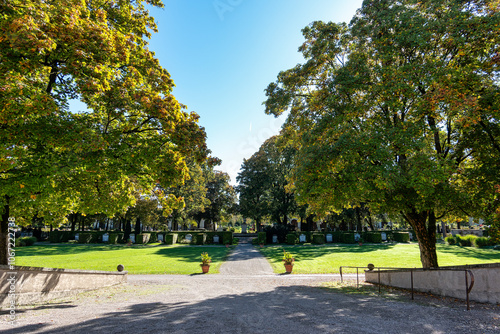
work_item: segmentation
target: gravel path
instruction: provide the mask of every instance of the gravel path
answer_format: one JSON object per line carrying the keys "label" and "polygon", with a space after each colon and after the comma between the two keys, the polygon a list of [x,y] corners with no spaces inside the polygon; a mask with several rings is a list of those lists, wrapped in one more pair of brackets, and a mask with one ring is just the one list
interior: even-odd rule
{"label": "gravel path", "polygon": [[8,333],[292,333],[500,333],[500,307],[491,305],[473,304],[471,311],[467,311],[463,302],[446,301],[421,295],[414,303],[407,298],[402,300],[355,294],[339,293],[320,287],[321,283],[339,280],[339,275],[281,275],[273,273],[267,261],[249,244],[242,242],[221,269],[221,274],[207,275],[129,275],[128,284],[81,294],[64,300],[17,310],[18,320],[14,327],[0,322],[0,332]]}

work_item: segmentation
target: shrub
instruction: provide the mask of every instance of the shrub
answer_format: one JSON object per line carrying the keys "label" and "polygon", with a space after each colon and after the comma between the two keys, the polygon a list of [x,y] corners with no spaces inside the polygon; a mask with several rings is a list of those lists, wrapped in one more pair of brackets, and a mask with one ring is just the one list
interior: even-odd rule
{"label": "shrub", "polygon": [[297,237],[295,233],[289,233],[288,235],[287,233],[286,239],[286,243],[290,245],[295,245],[297,242]]}
{"label": "shrub", "polygon": [[480,248],[487,247],[490,243],[490,239],[487,237],[477,237],[474,241],[474,246]]}
{"label": "shrub", "polygon": [[223,243],[227,245],[227,244],[231,245],[233,242],[233,233],[231,232],[222,232],[223,236],[222,234]]}
{"label": "shrub", "polygon": [[312,242],[315,244],[324,244],[325,242],[325,235],[323,234],[319,234],[313,234],[312,237]]}
{"label": "shrub", "polygon": [[340,238],[340,242],[345,243],[351,244],[356,242],[355,239],[355,234],[353,233],[347,232],[343,232],[345,233],[342,233]]}
{"label": "shrub", "polygon": [[266,232],[258,232],[258,243],[261,244],[265,244],[266,242]]}
{"label": "shrub", "polygon": [[79,238],[78,242],[81,243],[97,243],[98,241],[98,235],[97,233],[89,232],[79,232]]}
{"label": "shrub", "polygon": [[138,244],[145,244],[149,243],[150,239],[150,234],[148,233],[143,233],[141,234],[136,234],[135,243]]}
{"label": "shrub", "polygon": [[206,243],[206,238],[207,238],[205,233],[194,233],[193,236],[192,243],[196,245],[202,245]]}
{"label": "shrub", "polygon": [[406,243],[410,242],[409,232],[393,232],[393,235],[394,241],[398,242],[402,242]]}
{"label": "shrub", "polygon": [[58,243],[67,242],[72,239],[74,239],[76,232],[68,231],[51,231],[49,235],[49,241],[52,243]]}
{"label": "shrub", "polygon": [[289,232],[288,227],[285,225],[279,224],[277,225],[270,226],[266,226],[265,225],[264,230],[266,233],[266,243],[271,244],[272,244],[272,237],[273,235],[277,235],[278,241],[278,243],[285,243],[286,239],[286,236]]}
{"label": "shrub", "polygon": [[457,243],[461,246],[468,247],[473,246],[474,242],[474,240],[478,237],[474,235],[468,235],[464,236],[456,235],[457,239]]}
{"label": "shrub", "polygon": [[455,237],[451,235],[448,235],[445,239],[446,243],[449,245],[456,245],[457,241]]}
{"label": "shrub", "polygon": [[366,242],[375,243],[382,243],[382,236],[380,232],[369,232],[365,234],[365,238]]}
{"label": "shrub", "polygon": [[178,239],[178,234],[176,233],[165,233],[164,239],[164,243],[169,245],[173,245],[173,244],[177,243]]}
{"label": "shrub", "polygon": [[124,233],[109,233],[109,239],[108,243],[111,244],[124,243]]}
{"label": "shrub", "polygon": [[149,243],[157,243],[158,241],[158,232],[149,232],[150,236]]}
{"label": "shrub", "polygon": [[36,242],[37,242],[37,238],[35,237],[20,237],[15,239],[15,245],[16,247],[31,246]]}

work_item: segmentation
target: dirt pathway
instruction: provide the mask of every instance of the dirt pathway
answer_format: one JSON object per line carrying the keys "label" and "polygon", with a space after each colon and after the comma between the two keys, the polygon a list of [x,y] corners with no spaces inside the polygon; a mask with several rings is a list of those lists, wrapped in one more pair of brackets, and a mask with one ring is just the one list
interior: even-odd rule
{"label": "dirt pathway", "polygon": [[274,274],[271,266],[265,258],[251,243],[251,238],[240,238],[239,244],[231,254],[226,262],[220,267],[220,273],[224,275],[239,275],[243,276],[260,275],[272,275]]}

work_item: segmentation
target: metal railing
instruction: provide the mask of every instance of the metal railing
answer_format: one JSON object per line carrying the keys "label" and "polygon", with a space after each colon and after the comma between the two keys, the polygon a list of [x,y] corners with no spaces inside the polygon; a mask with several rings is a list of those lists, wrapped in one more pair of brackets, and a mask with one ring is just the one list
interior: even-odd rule
{"label": "metal railing", "polygon": [[[370,270],[368,271],[372,272],[376,269],[378,273],[378,289],[379,295],[381,292],[381,285],[380,270],[388,270],[409,271],[410,275],[411,295],[411,299],[414,300],[414,280],[413,271],[422,271],[423,269],[413,268],[407,268],[385,267],[378,267],[370,269],[366,267],[342,266],[341,265],[340,270],[341,281],[343,284],[343,268],[356,268],[356,273],[357,289],[359,289],[359,269]],[[468,269],[437,268],[425,269],[426,270],[451,271],[461,272],[465,272],[465,290],[466,294],[467,310],[470,310],[470,306],[469,295],[474,285],[474,276],[472,271]],[[470,285],[469,282],[469,275],[470,277]]]}

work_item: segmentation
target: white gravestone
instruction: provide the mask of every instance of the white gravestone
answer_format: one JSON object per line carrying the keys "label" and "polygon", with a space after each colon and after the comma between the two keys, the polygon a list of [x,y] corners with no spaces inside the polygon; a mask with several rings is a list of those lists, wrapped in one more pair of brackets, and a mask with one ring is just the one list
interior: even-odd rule
{"label": "white gravestone", "polygon": [[135,244],[136,240],[135,236],[136,238],[135,234],[130,234],[129,238],[133,244],[134,242]]}
{"label": "white gravestone", "polygon": [[242,227],[242,232],[240,233],[247,233],[247,225],[248,224],[244,223],[240,226]]}
{"label": "white gravestone", "polygon": [[412,232],[409,232],[409,239],[412,240],[413,240],[413,237]]}
{"label": "white gravestone", "polygon": [[272,238],[272,242],[274,243],[278,243],[278,239],[277,235],[273,235]]}
{"label": "white gravestone", "polygon": [[109,242],[109,235],[110,234],[106,233],[104,235],[103,233],[102,240],[104,242]]}
{"label": "white gravestone", "polygon": [[163,234],[159,234],[158,233],[157,238],[159,242],[163,242],[164,240],[164,235]]}
{"label": "white gravestone", "polygon": [[299,242],[303,243],[301,242],[306,242],[306,235],[302,234],[299,236]]}
{"label": "white gravestone", "polygon": [[387,234],[384,232],[382,232],[381,235],[382,241],[387,241]]}
{"label": "white gravestone", "polygon": [[192,241],[192,235],[191,234],[187,234],[185,237],[185,241],[186,240],[190,242]]}
{"label": "white gravestone", "polygon": [[359,241],[361,237],[359,233],[356,233],[354,237],[356,242],[358,242]]}
{"label": "white gravestone", "polygon": [[214,243],[217,244],[219,243],[219,236],[218,235],[214,235],[213,240]]}
{"label": "white gravestone", "polygon": [[78,241],[79,241],[79,233],[76,233],[75,236],[75,240]]}
{"label": "white gravestone", "polygon": [[326,242],[328,243],[332,243],[333,241],[333,239],[332,234],[327,234],[326,237]]}

